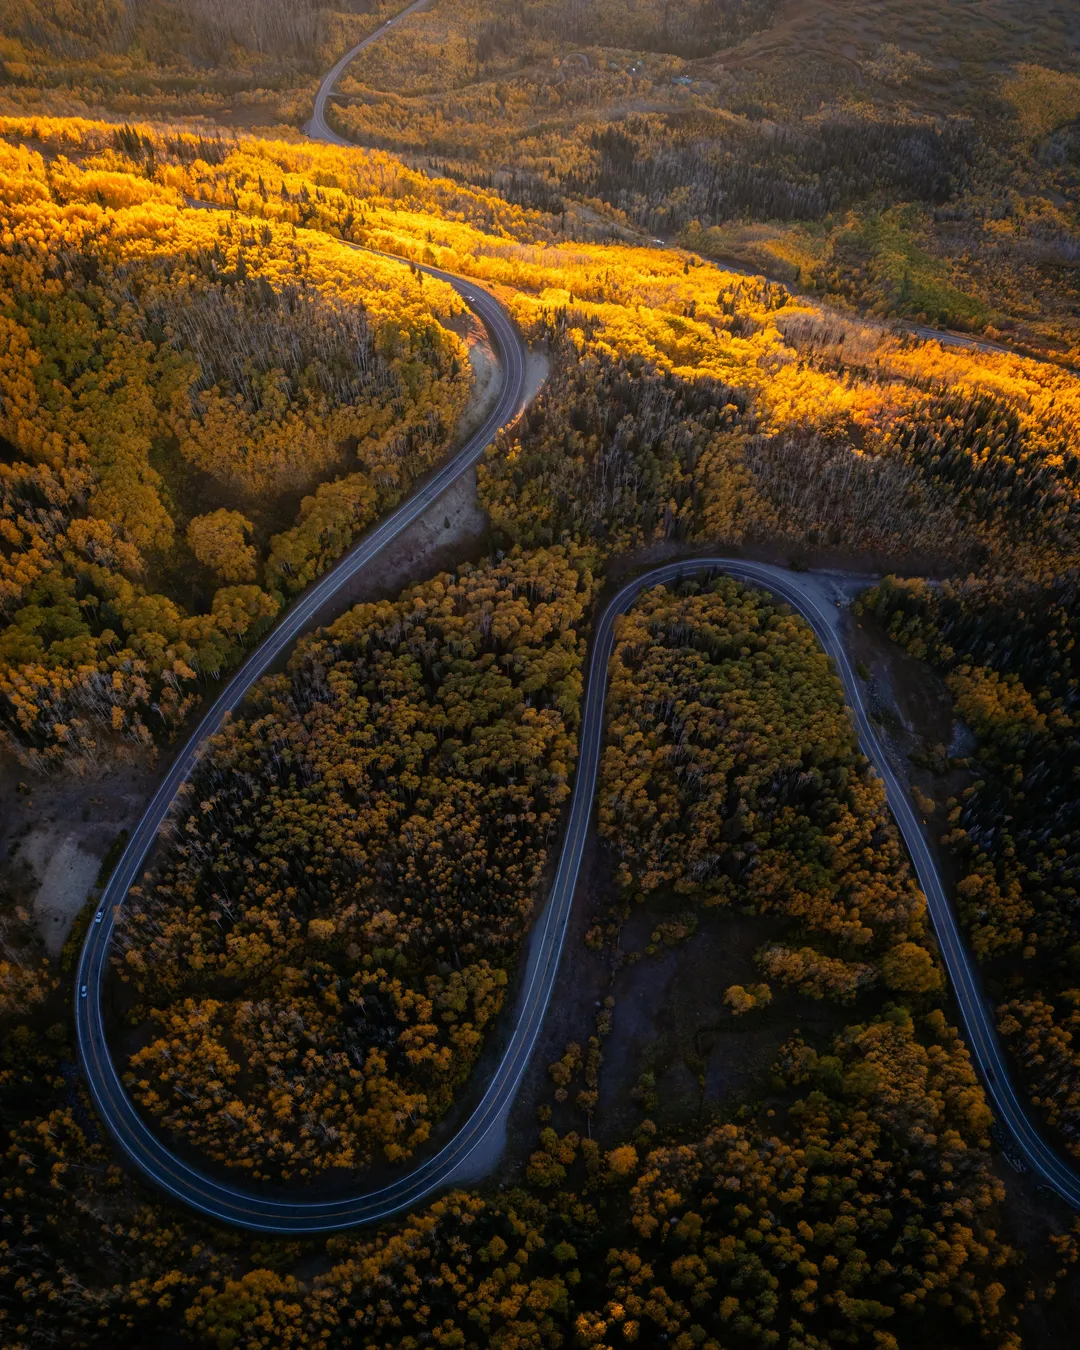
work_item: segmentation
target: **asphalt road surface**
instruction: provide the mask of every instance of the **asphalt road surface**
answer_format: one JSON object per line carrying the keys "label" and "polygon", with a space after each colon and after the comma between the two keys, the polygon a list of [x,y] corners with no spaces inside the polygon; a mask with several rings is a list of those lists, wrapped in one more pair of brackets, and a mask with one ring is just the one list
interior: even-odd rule
{"label": "asphalt road surface", "polygon": [[298,1207],[262,1200],[217,1184],[176,1159],[138,1116],[120,1081],[107,1047],[101,997],[116,912],[141,870],[182,784],[188,779],[203,747],[229,714],[237,709],[253,684],[282,656],[322,609],[363,568],[406,530],[459,476],[477,462],[500,428],[515,421],[524,401],[527,355],[520,335],[500,303],[479,285],[427,267],[421,269],[452,284],[485,326],[498,361],[502,384],[499,400],[482,427],[442,468],[429,475],[412,496],[303,593],[236,671],[181,750],[139,822],[104,893],[81,952],[76,983],[76,1033],[81,1059],[97,1109],[129,1160],[170,1194],[215,1218],[267,1231],[315,1231],[376,1218],[411,1204],[439,1184],[443,1171],[425,1185],[424,1175],[412,1175],[391,1189],[391,1198],[362,1197],[346,1206],[347,1217],[319,1218]]}
{"label": "asphalt road surface", "polygon": [[[473,282],[428,268],[422,269],[453,284],[486,327],[500,366],[503,393],[485,424],[456,455],[418,487],[413,495],[305,592],[237,670],[178,755],[135,830],[110,881],[86,937],[78,966],[75,1004],[77,1041],[84,1070],[100,1117],[129,1161],[148,1179],[172,1197],[214,1219],[251,1230],[279,1233],[319,1233],[377,1221],[416,1205],[463,1174],[485,1170],[499,1151],[505,1120],[536,1043],[556,981],[591,813],[602,743],[604,699],[616,620],[644,589],[688,577],[724,573],[764,589],[799,611],[811,624],[841,678],[861,748],[884,781],[890,805],[915,866],[959,1006],[967,1040],[999,1122],[1010,1135],[1018,1161],[1067,1202],[1080,1210],[1080,1177],[1041,1139],[1011,1083],[988,1004],[917,818],[876,737],[840,637],[840,614],[812,575],[801,576],[771,565],[714,557],[663,565],[628,583],[606,605],[593,631],[578,762],[565,836],[553,887],[531,938],[517,1016],[498,1067],[471,1117],[444,1148],[386,1187],[329,1200],[303,1201],[231,1186],[178,1159],[141,1118],[124,1089],[106,1043],[102,993],[116,913],[146,861],[157,834],[206,743],[259,679],[352,577],[387,547],[481,455],[499,428],[516,419],[525,387],[525,348],[502,305]],[[344,144],[325,124],[325,101],[350,59],[389,27],[385,26],[345,55],[324,80],[317,97],[311,132],[335,143]],[[398,19],[427,3],[417,0]]]}
{"label": "asphalt road surface", "polygon": [[[591,648],[578,761],[565,837],[552,889],[533,936],[515,1023],[501,1060],[478,1106],[455,1137],[440,1151],[389,1186],[328,1201],[303,1202],[234,1187],[203,1174],[178,1159],[140,1118],[124,1091],[106,1047],[100,998],[115,905],[120,905],[181,782],[186,777],[203,740],[217,727],[226,707],[235,707],[259,672],[288,646],[299,626],[291,618],[305,609],[303,600],[243,666],[183,752],[148,809],[104,897],[101,922],[91,925],[79,970],[79,982],[89,986],[87,996],[76,999],[80,1049],[99,1112],[129,1159],[150,1179],[174,1197],[216,1219],[258,1231],[315,1233],[376,1221],[413,1206],[452,1181],[476,1154],[489,1158],[534,1049],[556,981],[592,808],[602,746],[607,671],[617,621],[644,589],[682,579],[724,573],[761,588],[789,604],[810,622],[842,681],[860,745],[885,784],[888,800],[915,865],[961,1012],[967,1038],[1000,1123],[1007,1128],[1024,1163],[1065,1200],[1080,1209],[1080,1179],[1051,1150],[1032,1125],[1010,1081],[988,1005],[906,791],[892,771],[868,719],[861,684],[852,669],[839,634],[840,610],[823,598],[814,574],[802,576],[771,565],[718,556],[663,565],[626,584],[606,605],[595,626]],[[378,549],[363,546],[318,583],[328,593]],[[372,535],[372,540],[392,528],[411,503]]]}
{"label": "asphalt road surface", "polygon": [[385,35],[395,25],[416,11],[426,7],[431,0],[414,0],[414,2],[345,53],[325,76],[316,95],[312,117],[306,129],[311,137],[339,146],[347,147],[351,143],[336,133],[326,121],[326,110],[329,99],[338,81],[348,66],[359,53]]}

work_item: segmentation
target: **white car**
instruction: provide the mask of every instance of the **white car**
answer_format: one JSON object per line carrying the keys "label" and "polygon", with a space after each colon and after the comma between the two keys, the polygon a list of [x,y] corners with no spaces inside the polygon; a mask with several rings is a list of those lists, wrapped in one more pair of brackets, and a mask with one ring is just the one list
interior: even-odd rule
{"label": "white car", "polygon": [[87,998],[87,984],[82,984],[80,994],[82,998]]}

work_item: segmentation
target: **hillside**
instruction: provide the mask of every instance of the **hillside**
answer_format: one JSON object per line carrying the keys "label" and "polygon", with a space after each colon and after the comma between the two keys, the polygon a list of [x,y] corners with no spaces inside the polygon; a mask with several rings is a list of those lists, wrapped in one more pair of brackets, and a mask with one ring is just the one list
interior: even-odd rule
{"label": "hillside", "polygon": [[1077,353],[1075,260],[1080,19],[1064,6],[1043,7],[1036,23],[1021,0],[935,5],[899,0],[720,4],[526,5],[447,0],[359,56],[349,71],[335,124],[358,143],[400,151],[551,211],[587,202],[611,228],[636,227],[827,295],[838,304],[989,333],[1074,362]]}
{"label": "hillside", "polygon": [[[1080,950],[1076,810],[1080,500],[1078,305],[1080,25],[1066,6],[1035,14],[1016,0],[596,0],[437,0],[402,21],[389,3],[179,5],[170,0],[0,0],[0,1339],[5,1347],[394,1347],[792,1350],[1067,1347],[1080,1294]],[[338,146],[305,135],[321,74],[372,33],[329,103]]]}
{"label": "hillside", "polygon": [[5,310],[2,494],[4,627],[0,635],[0,715],[41,763],[67,753],[91,757],[167,734],[182,724],[204,684],[229,668],[271,620],[286,596],[314,576],[446,449],[467,396],[462,344],[442,323],[462,308],[450,289],[328,239],[239,215],[192,209],[179,189],[131,175],[125,157],[111,150],[73,162],[5,145],[1,187]]}

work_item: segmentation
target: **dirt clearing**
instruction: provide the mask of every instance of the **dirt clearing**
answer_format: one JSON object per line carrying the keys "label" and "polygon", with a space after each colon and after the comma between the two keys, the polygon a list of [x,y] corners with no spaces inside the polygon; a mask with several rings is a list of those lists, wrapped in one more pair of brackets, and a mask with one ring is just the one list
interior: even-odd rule
{"label": "dirt clearing", "polygon": [[57,956],[96,879],[101,863],[121,829],[131,829],[156,783],[157,774],[149,756],[109,770],[76,775],[70,768],[49,776],[31,772],[19,764],[11,754],[0,756],[0,889],[31,913],[49,955]]}

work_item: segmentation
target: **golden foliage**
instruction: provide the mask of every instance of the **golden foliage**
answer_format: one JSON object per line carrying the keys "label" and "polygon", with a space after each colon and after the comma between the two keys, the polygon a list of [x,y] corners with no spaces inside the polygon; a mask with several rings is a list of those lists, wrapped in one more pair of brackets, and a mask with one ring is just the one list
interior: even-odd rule
{"label": "golden foliage", "polygon": [[[207,511],[191,498],[189,464],[218,480],[230,500],[241,488],[265,520],[285,492],[349,468],[315,514],[305,502],[298,525],[270,545],[269,586],[274,593],[315,576],[445,448],[467,396],[460,341],[439,322],[462,309],[451,289],[320,235],[186,207],[180,193],[137,173],[111,148],[77,164],[0,142],[0,433],[7,447],[0,465],[0,597],[6,625],[0,633],[0,693],[4,722],[37,759],[49,764],[69,753],[98,757],[116,733],[138,745],[181,724],[204,682],[230,665],[276,613],[278,598],[253,586],[266,536],[246,542],[247,516],[223,506]],[[180,541],[185,535],[194,556],[228,584],[192,615],[171,597],[185,566]],[[166,579],[163,593],[149,593],[142,580],[150,566]],[[78,143],[79,129],[59,123],[60,132]]]}
{"label": "golden foliage", "polygon": [[645,593],[619,624],[610,677],[608,739],[602,762],[598,817],[600,833],[614,843],[620,858],[618,878],[627,895],[644,897],[668,889],[707,905],[739,903],[787,915],[817,934],[854,952],[866,952],[890,932],[906,935],[920,926],[923,906],[885,807],[883,790],[857,750],[836,679],[809,626],[759,592],[724,577],[702,589],[690,583],[680,595],[661,588]]}
{"label": "golden foliage", "polygon": [[1015,75],[1003,83],[1002,95],[1014,109],[1025,136],[1035,138],[1042,136],[1076,119],[1080,114],[1080,78],[1074,75],[1037,65],[1022,63],[1016,67]]}
{"label": "golden foliage", "polygon": [[251,522],[239,512],[220,508],[214,512],[192,518],[188,525],[186,535],[188,545],[198,561],[215,571],[221,579],[227,582],[249,582],[254,580],[256,573],[256,549],[246,542],[252,530]]}
{"label": "golden foliage", "polygon": [[156,1024],[153,1039],[130,1058],[127,1078],[140,1102],[168,1127],[224,1163],[263,1176],[294,1176],[411,1156],[467,1075],[501,999],[543,872],[548,838],[566,795],[581,685],[581,647],[574,632],[594,587],[586,566],[563,550],[520,555],[432,580],[391,603],[361,605],[300,645],[286,675],[266,679],[202,761],[173,825],[172,838],[148,883],[133,890],[122,913],[120,973],[135,984],[141,1010]]}

